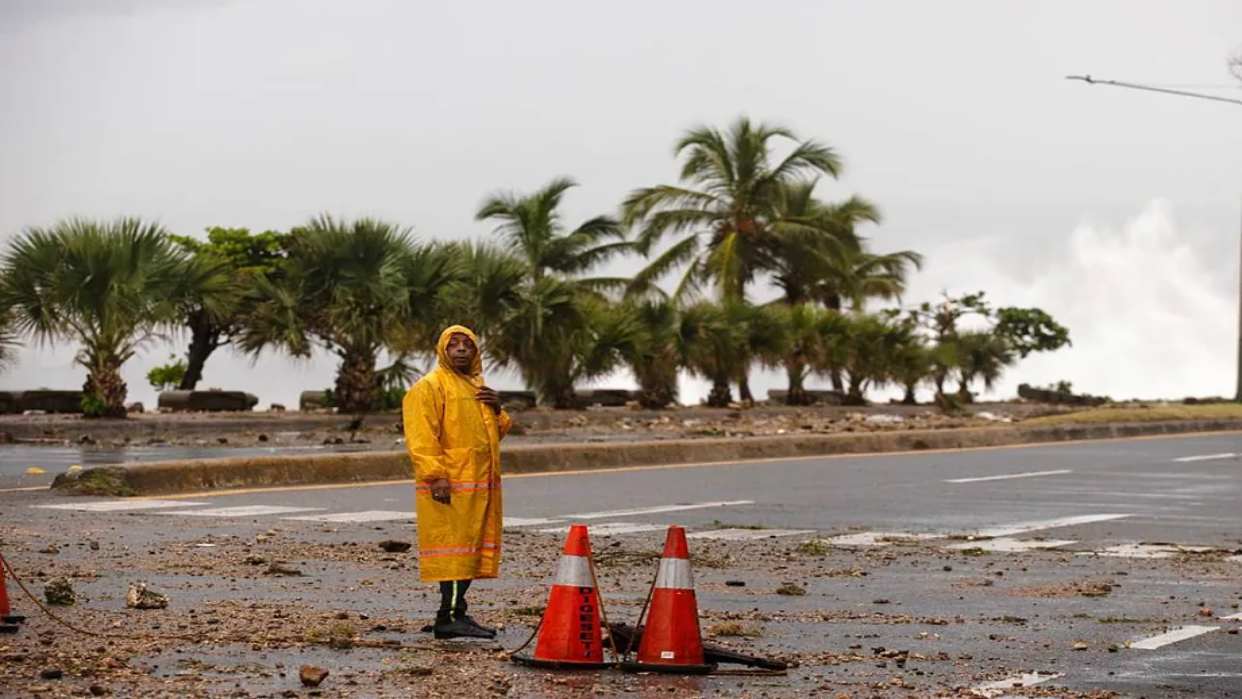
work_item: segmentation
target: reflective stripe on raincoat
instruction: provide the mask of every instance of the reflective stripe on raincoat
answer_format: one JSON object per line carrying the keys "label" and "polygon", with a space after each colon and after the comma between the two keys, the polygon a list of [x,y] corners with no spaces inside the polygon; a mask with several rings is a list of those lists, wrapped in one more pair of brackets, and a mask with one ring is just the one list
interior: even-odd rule
{"label": "reflective stripe on raincoat", "polygon": [[[503,410],[498,415],[475,397],[476,391],[484,385],[481,360],[477,355],[469,377],[454,370],[445,350],[454,333],[466,334],[479,347],[474,332],[457,324],[444,330],[436,346],[438,365],[411,388],[403,398],[403,417],[406,447],[412,461],[416,486],[417,527],[420,553],[420,576],[423,581],[442,581],[497,577],[499,568],[502,516],[499,441],[507,432],[512,420]],[[431,498],[430,483],[440,478],[449,479],[452,489],[450,505],[440,504]]]}

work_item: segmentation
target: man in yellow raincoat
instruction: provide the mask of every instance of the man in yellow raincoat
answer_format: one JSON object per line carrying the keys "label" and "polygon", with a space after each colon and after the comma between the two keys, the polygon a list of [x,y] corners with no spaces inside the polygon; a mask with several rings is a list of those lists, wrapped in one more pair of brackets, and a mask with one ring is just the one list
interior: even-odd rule
{"label": "man in yellow raincoat", "polygon": [[466,614],[465,593],[473,579],[498,577],[502,526],[502,512],[499,443],[511,425],[510,417],[501,409],[498,393],[484,384],[477,336],[467,328],[456,324],[444,330],[437,344],[437,367],[423,377],[407,392],[402,403],[406,446],[414,467],[421,580],[440,582],[441,604],[433,629],[436,638],[470,637],[493,638],[495,631],[479,624]]}

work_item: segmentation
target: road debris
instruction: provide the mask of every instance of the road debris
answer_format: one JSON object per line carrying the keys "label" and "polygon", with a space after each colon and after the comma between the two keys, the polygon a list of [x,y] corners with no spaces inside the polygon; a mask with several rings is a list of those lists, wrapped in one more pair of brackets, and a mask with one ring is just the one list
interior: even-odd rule
{"label": "road debris", "polygon": [[71,606],[75,604],[77,600],[75,592],[69,578],[61,576],[50,580],[45,584],[44,591],[45,600],[49,605],[64,606]]}
{"label": "road debris", "polygon": [[319,686],[330,674],[328,670],[312,665],[302,665],[299,671],[300,682],[305,686],[314,688]]}
{"label": "road debris", "polygon": [[130,584],[126,598],[126,607],[137,609],[163,609],[168,607],[169,600],[166,595],[151,590],[146,582],[135,582]]}

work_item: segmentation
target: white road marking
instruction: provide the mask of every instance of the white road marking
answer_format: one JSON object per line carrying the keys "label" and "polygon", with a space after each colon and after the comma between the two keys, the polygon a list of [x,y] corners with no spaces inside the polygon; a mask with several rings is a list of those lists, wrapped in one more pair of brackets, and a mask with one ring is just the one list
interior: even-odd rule
{"label": "white road marking", "polygon": [[1242,555],[1235,555],[1227,558],[1226,557],[1226,561],[1233,562],[1242,563]]}
{"label": "white road marking", "polygon": [[166,500],[126,499],[124,500],[104,501],[41,505],[31,506],[36,508],[94,512],[106,512],[144,510],[202,505],[207,503]]}
{"label": "white road marking", "polygon": [[894,532],[877,532],[869,531],[859,533],[833,536],[823,540],[831,545],[838,546],[885,546],[893,544],[907,543],[942,538],[944,535],[924,533]]}
{"label": "white road marking", "polygon": [[563,515],[565,519],[596,519],[660,513],[700,509],[755,504],[750,500],[738,500],[736,501],[722,501],[672,505],[582,513]]}
{"label": "white road marking", "polygon": [[1152,544],[1133,543],[1112,546],[1097,552],[1082,552],[1077,555],[1096,555],[1110,557],[1153,559],[1169,558],[1184,553],[1200,553],[1212,551],[1213,547],[1201,546],[1192,546],[1173,544]]}
{"label": "white road marking", "polygon": [[1231,615],[1220,617],[1219,616],[1220,620],[1231,621],[1242,621],[1242,613],[1236,613]]}
{"label": "white road marking", "polygon": [[325,508],[284,506],[252,505],[193,510],[166,511],[159,514],[211,517],[244,517],[294,513],[295,512],[321,511]]}
{"label": "white road marking", "polygon": [[956,484],[1002,480],[1028,478],[1053,475],[1060,475],[1072,473],[1072,469],[1062,469],[1058,470],[1054,470],[1030,472],[1002,475],[952,479],[947,479],[943,482]]}
{"label": "white road marking", "polygon": [[548,518],[533,518],[511,517],[503,517],[503,526],[507,528],[530,526],[534,526],[550,524],[561,522],[563,520]]}
{"label": "white road marking", "polygon": [[688,539],[730,540],[734,541],[755,540],[778,537],[811,534],[814,530],[759,529],[726,528],[722,529],[691,533],[687,535]]}
{"label": "white road marking", "polygon": [[1130,643],[1129,649],[1151,650],[1199,636],[1219,629],[1220,627],[1190,625],[1176,628],[1168,632],[1153,637]]}
{"label": "white road marking", "polygon": [[[612,522],[590,526],[589,536],[602,537],[647,532],[667,529],[666,525],[620,522]],[[567,533],[571,527],[560,527],[537,530],[543,533]]]}
{"label": "white road marking", "polygon": [[1131,514],[1094,514],[1025,522],[982,529],[976,532],[976,536],[997,538],[1012,536],[1042,530],[1115,520],[1132,516]]}
{"label": "white road marking", "polygon": [[1056,548],[1076,543],[1076,540],[1024,540],[1002,537],[1003,538],[987,539],[950,545],[944,548],[954,550],[980,549],[985,551],[1003,553],[1017,553],[1035,550]]}
{"label": "white road marking", "polygon": [[360,523],[382,521],[405,520],[412,520],[416,517],[412,511],[367,510],[367,511],[288,517],[282,518],[287,520],[319,522],[344,523]]}
{"label": "white road marking", "polygon": [[1047,673],[1033,672],[980,685],[970,690],[977,695],[990,698],[999,697],[1006,690],[1037,685],[1064,676],[1063,673]]}
{"label": "white road marking", "polygon": [[1201,455],[1177,458],[1172,461],[1183,463],[1227,459],[1238,457],[1238,453],[1220,453],[1219,454]]}

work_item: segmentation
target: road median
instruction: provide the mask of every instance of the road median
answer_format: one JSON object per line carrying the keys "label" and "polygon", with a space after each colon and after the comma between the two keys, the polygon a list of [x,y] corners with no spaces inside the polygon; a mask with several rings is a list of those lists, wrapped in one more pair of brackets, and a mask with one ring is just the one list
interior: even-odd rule
{"label": "road median", "polygon": [[[979,428],[924,430],[899,430],[838,434],[802,434],[763,437],[684,439],[659,441],[525,445],[502,450],[502,465],[506,474],[546,473],[732,461],[1025,445],[1083,440],[1196,433],[1242,431],[1242,418],[1147,422],[1024,426],[1008,425]],[[403,451],[178,460],[97,467],[58,477],[51,488],[66,493],[133,496],[182,494],[232,489],[335,484],[409,479],[411,475],[408,457]]]}

